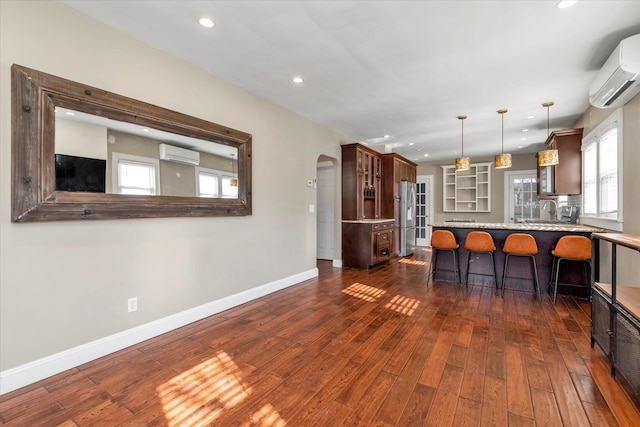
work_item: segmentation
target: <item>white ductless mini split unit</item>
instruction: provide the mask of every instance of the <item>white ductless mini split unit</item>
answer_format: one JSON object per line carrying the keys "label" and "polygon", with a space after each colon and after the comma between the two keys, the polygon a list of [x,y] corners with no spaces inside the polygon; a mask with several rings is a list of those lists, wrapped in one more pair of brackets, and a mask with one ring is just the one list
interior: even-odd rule
{"label": "white ductless mini split unit", "polygon": [[591,105],[600,108],[609,108],[620,107],[629,101],[640,92],[640,34],[623,39],[604,64],[589,88],[589,100]]}
{"label": "white ductless mini split unit", "polygon": [[200,153],[196,151],[191,150],[166,144],[159,144],[160,160],[163,160],[192,165],[198,165],[200,158]]}

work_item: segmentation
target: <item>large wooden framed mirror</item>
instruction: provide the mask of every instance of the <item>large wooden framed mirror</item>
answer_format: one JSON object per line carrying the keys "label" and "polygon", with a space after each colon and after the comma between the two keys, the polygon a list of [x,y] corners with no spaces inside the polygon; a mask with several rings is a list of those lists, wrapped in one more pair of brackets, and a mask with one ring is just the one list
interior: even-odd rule
{"label": "large wooden framed mirror", "polygon": [[251,215],[251,157],[252,135],[130,98],[14,64],[12,68],[12,222],[25,222],[58,220],[222,216],[238,216]]}

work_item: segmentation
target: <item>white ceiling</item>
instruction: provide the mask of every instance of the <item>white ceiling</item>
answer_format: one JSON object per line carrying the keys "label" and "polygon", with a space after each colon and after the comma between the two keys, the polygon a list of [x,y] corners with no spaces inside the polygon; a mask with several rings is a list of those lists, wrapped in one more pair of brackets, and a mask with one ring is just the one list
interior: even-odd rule
{"label": "white ceiling", "polygon": [[[555,8],[556,1],[159,1],[68,1],[63,3],[162,50],[197,65],[222,78],[337,131],[354,140],[384,150],[389,148],[414,161],[451,159],[461,154],[461,126],[456,117],[464,113],[464,154],[487,159],[501,151],[501,117],[495,111],[506,107],[504,140],[505,152],[521,153],[538,151],[547,136],[547,110],[540,105],[548,100],[556,103],[549,110],[551,130],[569,128],[588,107],[588,88],[595,74],[621,39],[640,33],[640,1],[580,1],[568,10]],[[213,29],[202,28],[196,21],[206,15],[217,23]],[[293,76],[303,76],[304,84],[296,85],[290,81]]]}

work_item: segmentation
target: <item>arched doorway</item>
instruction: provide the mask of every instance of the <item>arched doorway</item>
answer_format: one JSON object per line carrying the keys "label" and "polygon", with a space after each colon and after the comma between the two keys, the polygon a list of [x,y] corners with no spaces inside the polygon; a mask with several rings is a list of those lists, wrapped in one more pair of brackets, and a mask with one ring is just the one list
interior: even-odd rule
{"label": "arched doorway", "polygon": [[328,156],[320,155],[317,161],[316,190],[316,195],[317,245],[316,258],[335,261],[335,241],[336,227],[341,224],[336,224],[336,209],[338,205],[336,202],[336,182],[337,160]]}

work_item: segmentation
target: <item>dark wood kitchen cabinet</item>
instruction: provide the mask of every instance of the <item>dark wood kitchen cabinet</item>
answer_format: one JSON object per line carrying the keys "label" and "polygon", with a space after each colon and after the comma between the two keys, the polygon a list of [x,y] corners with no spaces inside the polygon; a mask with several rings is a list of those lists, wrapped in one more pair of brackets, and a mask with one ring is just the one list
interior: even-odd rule
{"label": "dark wood kitchen cabinet", "polygon": [[382,218],[380,198],[382,174],[382,167],[380,153],[359,144],[342,145],[342,220],[351,220],[376,219]]}
{"label": "dark wood kitchen cabinet", "polygon": [[381,220],[355,221],[343,220],[342,225],[342,232],[343,266],[351,268],[367,269],[390,259],[392,255],[394,230],[394,220]]}
{"label": "dark wood kitchen cabinet", "polygon": [[581,170],[582,163],[581,154],[581,148],[583,128],[560,130],[551,132],[545,144],[546,149],[558,149],[558,164],[553,166],[538,167],[538,195],[545,199],[545,196],[570,195],[574,195],[581,194],[581,179],[582,175]]}
{"label": "dark wood kitchen cabinet", "polygon": [[406,181],[416,183],[417,177],[417,165],[409,160],[395,153],[386,153],[381,155],[382,159],[382,168],[384,172],[382,183],[381,210],[383,218],[392,218],[395,220],[394,243],[394,248],[396,255],[400,250],[400,240],[401,234],[399,229],[400,225],[400,207],[401,182]]}

